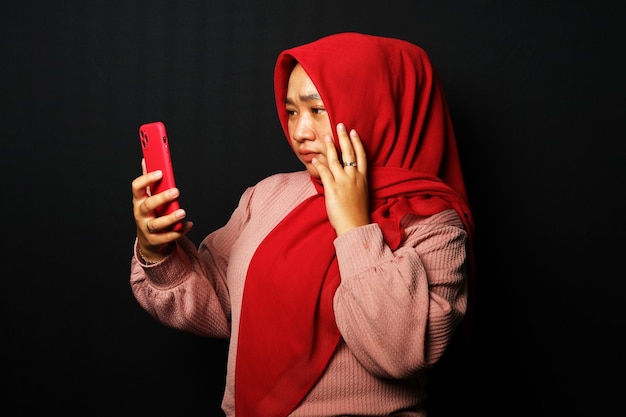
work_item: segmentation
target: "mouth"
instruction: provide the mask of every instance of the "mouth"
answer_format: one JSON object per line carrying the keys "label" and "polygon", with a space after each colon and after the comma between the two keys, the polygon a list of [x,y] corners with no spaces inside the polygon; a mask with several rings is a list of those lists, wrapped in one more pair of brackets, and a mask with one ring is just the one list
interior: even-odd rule
{"label": "mouth", "polygon": [[319,155],[319,154],[320,153],[307,150],[303,150],[299,151],[300,158],[303,162],[307,163],[311,163],[313,158],[314,158]]}

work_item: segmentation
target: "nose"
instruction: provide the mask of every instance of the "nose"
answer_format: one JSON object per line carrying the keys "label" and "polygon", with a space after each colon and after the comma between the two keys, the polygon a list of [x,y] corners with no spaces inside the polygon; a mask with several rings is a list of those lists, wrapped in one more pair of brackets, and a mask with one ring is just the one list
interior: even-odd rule
{"label": "nose", "polygon": [[298,118],[295,122],[295,125],[293,131],[293,137],[295,141],[302,142],[308,140],[315,140],[316,135],[315,131],[311,122],[307,117],[303,115]]}

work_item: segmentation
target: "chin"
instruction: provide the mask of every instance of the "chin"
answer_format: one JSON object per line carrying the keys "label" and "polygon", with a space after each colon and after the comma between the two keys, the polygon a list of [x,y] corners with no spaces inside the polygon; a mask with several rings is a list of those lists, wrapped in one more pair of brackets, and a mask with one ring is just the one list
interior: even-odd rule
{"label": "chin", "polygon": [[306,169],[311,176],[317,179],[320,179],[320,176],[316,168],[311,164],[307,164]]}

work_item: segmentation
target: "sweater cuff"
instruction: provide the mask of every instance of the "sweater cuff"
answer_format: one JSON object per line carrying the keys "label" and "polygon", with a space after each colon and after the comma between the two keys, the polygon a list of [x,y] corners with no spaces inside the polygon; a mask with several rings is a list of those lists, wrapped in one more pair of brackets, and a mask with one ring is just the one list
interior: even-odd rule
{"label": "sweater cuff", "polygon": [[136,261],[142,266],[147,277],[154,287],[162,289],[172,288],[182,283],[181,277],[187,276],[191,269],[191,262],[188,255],[184,249],[185,243],[181,239],[175,244],[172,252],[160,261],[154,264],[146,265],[139,260],[137,243],[135,241],[135,255]]}
{"label": "sweater cuff", "polygon": [[335,239],[334,244],[336,252],[341,276],[345,278],[351,276],[355,275],[380,263],[381,255],[387,250],[384,243],[382,232],[378,224],[373,223],[356,228],[345,233]]}

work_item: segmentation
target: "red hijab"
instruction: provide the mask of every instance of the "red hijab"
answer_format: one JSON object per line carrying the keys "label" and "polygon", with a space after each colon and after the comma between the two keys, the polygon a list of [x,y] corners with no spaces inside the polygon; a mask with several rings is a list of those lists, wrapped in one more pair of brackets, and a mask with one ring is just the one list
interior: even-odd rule
{"label": "red hijab", "polygon": [[[446,102],[437,76],[425,52],[417,46],[402,40],[355,33],[342,33],[325,37],[314,42],[283,51],[278,57],[274,76],[275,96],[279,119],[290,144],[285,103],[289,76],[296,63],[300,63],[315,85],[329,114],[332,127],[341,121],[350,129],[355,127],[363,141],[368,159],[371,219],[381,227],[385,241],[395,251],[403,242],[402,217],[409,213],[426,216],[451,208],[458,212],[471,238],[473,230],[473,222],[468,203],[453,130]],[[237,416],[285,416],[294,410],[322,375],[340,339],[333,312],[333,296],[341,280],[333,244],[336,235],[327,218],[322,184],[312,178],[318,193],[305,201],[284,218],[259,246],[250,264],[244,289],[235,375],[235,402]],[[473,264],[471,244],[469,250],[470,272]]]}

